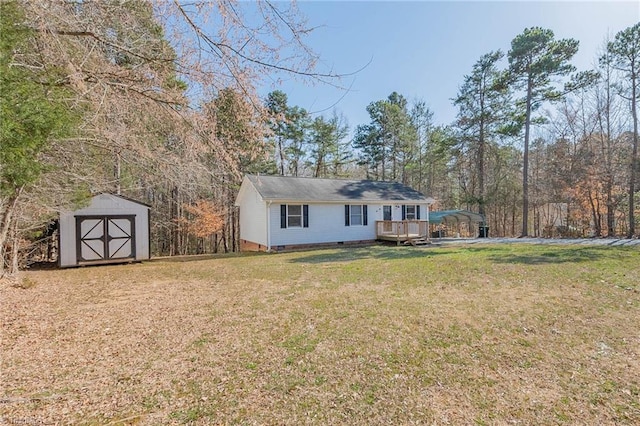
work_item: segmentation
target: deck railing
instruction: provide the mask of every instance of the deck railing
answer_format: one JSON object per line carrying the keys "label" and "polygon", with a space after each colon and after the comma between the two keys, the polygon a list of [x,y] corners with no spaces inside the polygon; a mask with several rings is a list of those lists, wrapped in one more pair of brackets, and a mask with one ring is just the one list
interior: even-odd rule
{"label": "deck railing", "polygon": [[394,239],[398,241],[405,241],[411,238],[428,237],[428,221],[416,220],[405,220],[403,221],[376,221],[376,234],[378,239]]}

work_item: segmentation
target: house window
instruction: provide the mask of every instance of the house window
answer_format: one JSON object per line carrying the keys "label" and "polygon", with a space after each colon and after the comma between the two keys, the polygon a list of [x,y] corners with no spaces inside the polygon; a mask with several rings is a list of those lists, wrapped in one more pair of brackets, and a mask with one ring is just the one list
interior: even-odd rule
{"label": "house window", "polygon": [[362,206],[360,205],[353,205],[351,206],[350,217],[350,224],[353,225],[362,225]]}
{"label": "house window", "polygon": [[403,205],[402,208],[402,220],[420,220],[420,206],[418,205]]}
{"label": "house window", "polygon": [[287,227],[302,227],[302,205],[287,205]]}
{"label": "house window", "polygon": [[345,226],[366,226],[368,223],[367,205],[345,205]]}
{"label": "house window", "polygon": [[309,227],[309,212],[308,205],[299,205],[295,204],[289,205],[282,204],[280,212],[281,213],[280,220],[281,228],[292,228]]}
{"label": "house window", "polygon": [[406,210],[406,219],[409,220],[415,220],[416,218],[416,206],[414,205],[407,205]]}

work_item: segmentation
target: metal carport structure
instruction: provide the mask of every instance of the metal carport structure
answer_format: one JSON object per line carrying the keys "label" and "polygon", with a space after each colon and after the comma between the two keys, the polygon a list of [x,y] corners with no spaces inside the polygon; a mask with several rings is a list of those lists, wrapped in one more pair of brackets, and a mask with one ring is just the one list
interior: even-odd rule
{"label": "metal carport structure", "polygon": [[[439,225],[454,226],[458,228],[461,223],[468,223],[469,231],[473,229],[478,229],[480,228],[473,227],[472,224],[483,224],[485,220],[484,216],[467,210],[446,210],[442,211],[429,211],[429,221],[430,225]],[[441,231],[437,231],[431,236],[438,237],[442,237],[443,235]],[[484,236],[488,236],[488,228],[484,227],[482,232],[485,232]]]}

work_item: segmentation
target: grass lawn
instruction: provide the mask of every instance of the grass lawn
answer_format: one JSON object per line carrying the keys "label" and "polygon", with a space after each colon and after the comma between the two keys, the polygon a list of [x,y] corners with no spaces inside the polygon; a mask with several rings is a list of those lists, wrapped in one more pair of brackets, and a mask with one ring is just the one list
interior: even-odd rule
{"label": "grass lawn", "polygon": [[634,248],[522,245],[506,245],[416,248],[380,246],[247,256],[228,256],[206,260],[26,272],[27,289],[0,286],[0,318],[2,322],[0,422],[11,424],[231,424],[316,425],[339,424],[640,424],[640,250]]}

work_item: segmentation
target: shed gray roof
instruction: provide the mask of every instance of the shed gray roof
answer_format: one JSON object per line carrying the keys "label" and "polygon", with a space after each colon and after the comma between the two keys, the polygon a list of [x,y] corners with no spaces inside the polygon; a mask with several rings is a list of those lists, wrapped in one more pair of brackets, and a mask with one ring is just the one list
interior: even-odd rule
{"label": "shed gray roof", "polygon": [[430,203],[434,200],[427,197],[423,194],[401,183],[365,180],[349,180],[274,176],[252,175],[246,175],[253,184],[264,200],[277,200],[319,202],[323,201],[330,202],[361,201],[375,202],[380,201],[409,201]]}
{"label": "shed gray roof", "polygon": [[135,199],[127,197],[127,196],[110,193],[99,193],[101,194],[96,194],[96,196],[103,195],[109,195],[111,196],[120,198],[134,203],[142,205],[149,208],[153,207],[150,204],[144,203]]}

